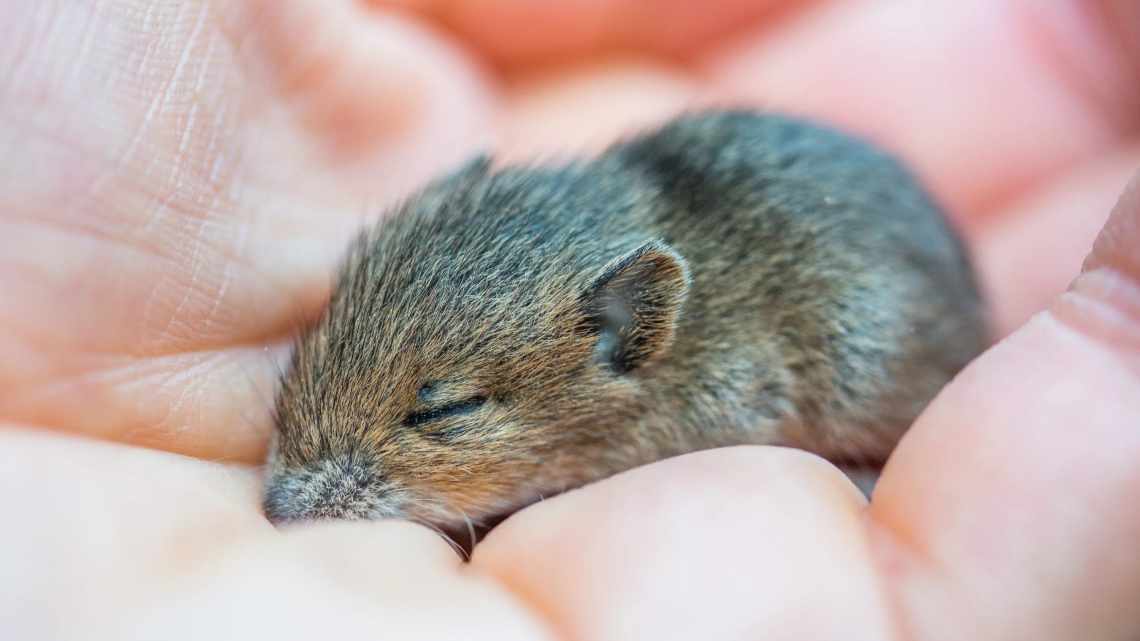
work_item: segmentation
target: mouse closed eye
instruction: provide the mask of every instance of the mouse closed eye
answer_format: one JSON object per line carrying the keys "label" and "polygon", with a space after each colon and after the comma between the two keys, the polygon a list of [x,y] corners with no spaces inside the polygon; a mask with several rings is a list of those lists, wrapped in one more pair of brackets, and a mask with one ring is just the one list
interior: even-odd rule
{"label": "mouse closed eye", "polygon": [[[417,399],[421,407],[407,414],[403,421],[403,425],[410,428],[429,427],[442,422],[449,418],[470,415],[486,405],[489,397],[483,393],[460,394],[463,398],[456,399],[456,395],[452,393],[449,397],[441,393],[441,384],[437,382],[424,383],[417,393]],[[438,432],[425,432],[433,435]]]}
{"label": "mouse closed eye", "polygon": [[437,381],[429,381],[421,386],[416,394],[416,410],[409,414],[405,422],[415,423],[430,421],[448,416],[467,413],[480,407],[488,401],[488,395],[485,391],[470,385],[458,385]]}
{"label": "mouse closed eye", "polygon": [[483,396],[476,396],[463,401],[455,402],[449,404],[415,412],[408,414],[403,423],[409,427],[413,427],[436,422],[442,419],[471,413],[486,403],[487,398]]}

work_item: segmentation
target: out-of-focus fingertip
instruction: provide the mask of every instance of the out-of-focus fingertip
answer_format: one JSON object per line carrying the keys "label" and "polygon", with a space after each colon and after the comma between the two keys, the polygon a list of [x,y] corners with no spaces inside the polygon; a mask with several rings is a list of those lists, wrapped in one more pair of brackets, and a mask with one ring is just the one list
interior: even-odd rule
{"label": "out-of-focus fingertip", "polygon": [[1089,272],[1107,267],[1122,272],[1140,283],[1140,171],[1138,171],[1129,183],[1115,206],[1109,220],[1095,242],[1090,256],[1086,259],[1082,271]]}
{"label": "out-of-focus fingertip", "polygon": [[1075,280],[1069,290],[1057,299],[1050,310],[1054,317],[1084,335],[1097,341],[1114,354],[1124,359],[1131,369],[1140,373],[1140,171],[1127,186],[1084,264],[1081,275]]}

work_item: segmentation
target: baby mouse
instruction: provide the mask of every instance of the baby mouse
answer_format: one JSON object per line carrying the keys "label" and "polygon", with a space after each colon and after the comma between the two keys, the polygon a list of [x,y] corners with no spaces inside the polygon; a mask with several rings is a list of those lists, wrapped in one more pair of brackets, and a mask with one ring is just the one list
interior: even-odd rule
{"label": "baby mouse", "polygon": [[276,432],[269,457],[265,509],[271,520],[405,518],[455,533],[492,524],[532,502],[649,462],[700,449],[741,444],[775,444],[805,449],[842,464],[880,465],[924,406],[987,342],[983,305],[965,248],[930,196],[897,161],[863,142],[806,121],[738,109],[686,114],[656,129],[618,143],[591,160],[495,170],[481,157],[405,201],[352,246],[324,315],[298,340],[275,402]]}

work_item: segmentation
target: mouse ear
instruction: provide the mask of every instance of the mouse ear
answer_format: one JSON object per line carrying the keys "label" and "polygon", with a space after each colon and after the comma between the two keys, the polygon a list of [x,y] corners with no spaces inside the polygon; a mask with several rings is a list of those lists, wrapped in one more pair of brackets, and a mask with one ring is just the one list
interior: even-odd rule
{"label": "mouse ear", "polygon": [[675,328],[690,283],[687,262],[669,246],[659,241],[651,241],[610,263],[581,297],[590,330],[598,335],[594,358],[609,365],[618,373],[624,373],[667,351],[673,339]]}

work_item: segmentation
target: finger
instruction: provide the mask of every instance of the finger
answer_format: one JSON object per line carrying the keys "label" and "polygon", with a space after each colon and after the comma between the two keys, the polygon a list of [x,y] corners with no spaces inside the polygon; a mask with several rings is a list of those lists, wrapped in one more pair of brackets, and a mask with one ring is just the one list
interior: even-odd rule
{"label": "finger", "polygon": [[1006,210],[997,213],[991,222],[975,230],[973,248],[977,269],[984,282],[996,336],[1003,336],[1024,324],[1031,316],[1043,310],[1067,288],[1091,249],[1098,232],[1102,228],[1115,201],[1140,162],[1140,147],[1112,154],[1077,170],[1038,193],[1029,195]]}
{"label": "finger", "polygon": [[1140,4],[1119,3],[1131,18],[1109,20],[1093,9],[1097,3],[1059,2],[1041,3],[972,0],[965,2],[919,3],[836,3],[823,6],[777,34],[746,41],[712,57],[710,66],[722,94],[819,117],[873,137],[912,161],[934,190],[960,216],[969,220],[999,206],[1135,133],[1140,121],[1139,58],[1126,58],[1109,44],[1124,38],[1121,25],[1140,23]]}
{"label": "finger", "polygon": [[424,528],[405,523],[330,524],[277,531],[259,514],[259,480],[251,469],[215,465],[154,451],[8,429],[1,432],[0,502],[4,503],[8,526],[0,530],[0,562],[5,579],[0,585],[0,618],[4,638],[111,639],[372,638],[427,639],[451,638],[539,640],[549,638],[540,623],[490,580],[470,574],[442,540]]}
{"label": "finger", "polygon": [[0,627],[5,638],[39,638],[76,636],[101,629],[125,614],[123,610],[152,595],[159,582],[179,574],[190,574],[228,546],[273,534],[271,526],[257,514],[256,478],[251,470],[205,463],[179,456],[26,430],[5,423],[0,431],[0,503],[4,504],[5,527],[0,528],[0,565],[4,579],[0,584]]}
{"label": "finger", "polygon": [[909,637],[926,639],[959,638],[1112,639],[1136,638],[1140,630],[1134,607],[1140,600],[1140,560],[1134,545],[1140,538],[1140,474],[1140,274],[1135,257],[1140,251],[1140,176],[1115,209],[1081,277],[1052,307],[979,359],[945,390],[907,435],[881,477],[870,511],[900,610],[908,613]]}
{"label": "finger", "polygon": [[584,640],[646,638],[775,639],[882,639],[892,636],[870,561],[862,523],[863,498],[836,468],[806,453],[775,448],[744,447],[696,453],[643,467],[528,508],[500,525],[475,550],[471,566],[494,576],[538,612],[542,612],[565,637]]}
{"label": "finger", "polygon": [[410,9],[438,20],[500,65],[516,67],[569,60],[604,50],[633,50],[667,54],[683,54],[721,38],[745,25],[793,11],[807,2],[786,0],[721,0],[709,3],[695,3],[676,0],[649,3],[636,0],[593,0],[586,2],[550,3],[521,0],[495,0],[487,2],[455,2],[428,0],[374,0],[375,5]]}
{"label": "finger", "polygon": [[[489,78],[467,53],[423,24],[387,11],[370,10],[357,2],[289,1],[258,0],[225,5],[219,30],[239,49],[234,61],[250,83],[266,91],[276,116],[302,133],[301,141],[259,134],[250,137],[251,166],[266,180],[294,195],[308,183],[323,184],[328,177],[307,175],[315,170],[332,169],[340,198],[325,188],[320,195],[325,199],[358,205],[362,196],[392,200],[434,176],[439,170],[463,161],[475,149],[488,145],[493,98]],[[249,122],[254,129],[275,132],[281,123],[270,117]],[[279,168],[282,152],[290,156],[305,153],[307,163],[293,163],[283,171]]]}

